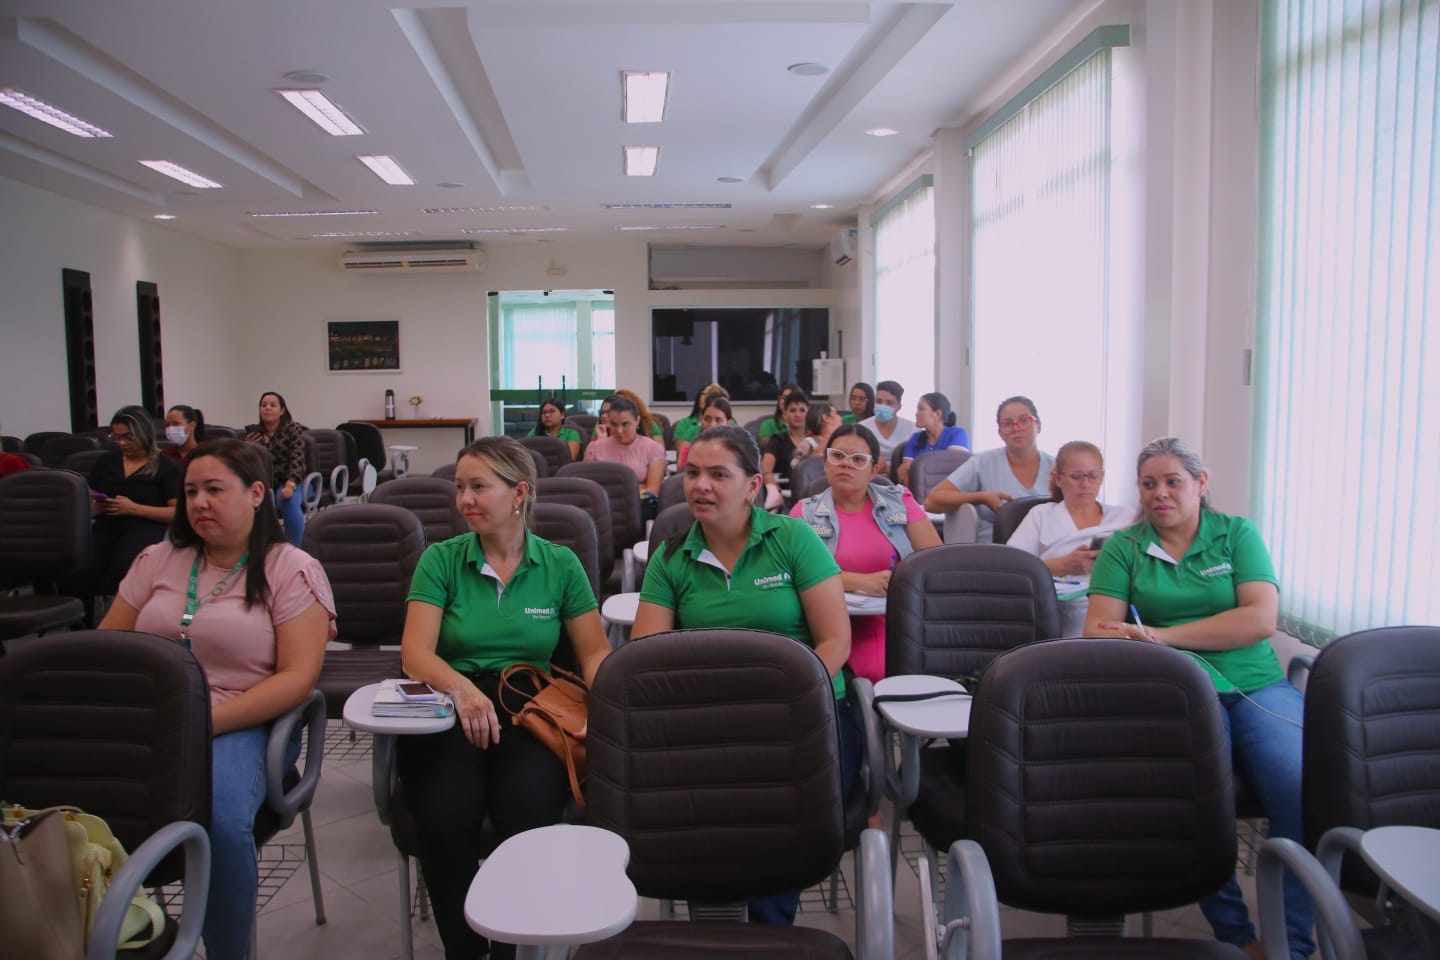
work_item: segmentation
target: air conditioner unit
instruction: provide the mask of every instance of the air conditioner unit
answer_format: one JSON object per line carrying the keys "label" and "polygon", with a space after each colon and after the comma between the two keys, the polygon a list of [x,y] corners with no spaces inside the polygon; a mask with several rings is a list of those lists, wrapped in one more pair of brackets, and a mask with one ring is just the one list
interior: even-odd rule
{"label": "air conditioner unit", "polygon": [[837,265],[844,265],[852,262],[855,258],[857,231],[854,227],[842,230],[832,239],[829,250],[831,261]]}
{"label": "air conditioner unit", "polygon": [[378,274],[391,273],[412,275],[427,273],[478,272],[484,269],[484,253],[472,244],[457,244],[447,245],[433,244],[409,247],[356,249],[346,251],[340,261],[343,270]]}

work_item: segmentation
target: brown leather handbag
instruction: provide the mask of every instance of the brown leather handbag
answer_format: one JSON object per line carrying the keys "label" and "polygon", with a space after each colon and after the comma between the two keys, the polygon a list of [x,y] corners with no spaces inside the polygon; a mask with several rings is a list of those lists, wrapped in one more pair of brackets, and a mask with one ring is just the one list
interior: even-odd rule
{"label": "brown leather handbag", "polygon": [[[551,673],[527,664],[515,664],[505,669],[501,675],[499,696],[503,707],[512,714],[512,723],[522,727],[552,751],[565,764],[572,792],[579,809],[586,807],[580,785],[584,783],[586,767],[586,744],[582,737],[588,721],[588,688],[582,678],[552,665]],[[529,677],[536,693],[517,688],[511,679],[516,677]],[[505,703],[506,692],[526,700],[517,711]]]}

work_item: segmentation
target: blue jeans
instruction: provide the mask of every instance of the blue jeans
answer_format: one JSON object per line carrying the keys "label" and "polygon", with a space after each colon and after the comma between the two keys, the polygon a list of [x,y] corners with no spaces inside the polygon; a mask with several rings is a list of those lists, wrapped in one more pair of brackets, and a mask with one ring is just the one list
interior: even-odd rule
{"label": "blue jeans", "polygon": [[[203,926],[203,936],[208,960],[245,960],[254,920],[258,882],[258,865],[253,833],[256,815],[264,801],[266,789],[264,763],[270,727],[269,723],[217,736],[212,742],[212,810],[209,831],[212,853],[209,900]],[[288,763],[293,764],[300,752],[299,726],[286,754]]]}
{"label": "blue jeans", "polygon": [[[836,703],[837,711],[842,797],[848,797],[856,784],[863,747],[861,727],[858,719],[854,716],[851,700],[841,700]],[[748,899],[748,914],[750,922],[793,927],[802,891],[796,890],[768,896]]]}
{"label": "blue jeans", "polygon": [[[1235,769],[1258,797],[1269,819],[1269,835],[1303,842],[1301,791],[1303,696],[1285,680],[1249,693],[1250,702],[1236,692],[1219,693]],[[1232,876],[1218,892],[1201,901],[1200,907],[1219,941],[1243,947],[1257,938],[1236,880]],[[1295,876],[1287,872],[1284,882],[1286,927],[1292,959],[1303,960],[1313,952],[1314,903]]]}
{"label": "blue jeans", "polygon": [[297,548],[301,546],[305,523],[301,492],[297,486],[288,500],[282,496],[282,488],[275,488],[274,495],[277,511],[284,525],[284,531],[291,544]]}

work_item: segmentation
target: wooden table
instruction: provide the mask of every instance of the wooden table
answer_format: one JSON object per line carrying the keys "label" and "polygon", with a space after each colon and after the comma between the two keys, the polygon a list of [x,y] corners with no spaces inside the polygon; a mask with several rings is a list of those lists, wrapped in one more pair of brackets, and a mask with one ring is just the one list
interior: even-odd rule
{"label": "wooden table", "polygon": [[382,428],[426,429],[435,428],[459,428],[463,430],[465,446],[472,443],[475,437],[476,418],[426,418],[424,419],[358,419],[354,421],[370,424]]}

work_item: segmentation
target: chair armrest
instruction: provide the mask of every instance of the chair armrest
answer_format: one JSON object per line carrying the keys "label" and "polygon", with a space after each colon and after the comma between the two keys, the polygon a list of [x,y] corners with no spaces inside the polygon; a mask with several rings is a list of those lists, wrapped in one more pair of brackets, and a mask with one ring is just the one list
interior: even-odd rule
{"label": "chair armrest", "polygon": [[632,547],[624,547],[622,557],[622,570],[621,593],[636,593],[636,561]]}
{"label": "chair armrest", "polygon": [[894,912],[893,879],[889,863],[889,842],[884,830],[868,828],[862,832],[857,855],[859,859],[860,897],[857,906],[860,935],[857,944],[857,960],[894,960]]}
{"label": "chair armrest", "polygon": [[946,893],[941,951],[948,960],[1001,960],[1001,939],[999,907],[992,874],[982,848],[974,841],[960,840],[952,844],[948,856]]}
{"label": "chair armrest", "polygon": [[942,539],[945,544],[960,543],[975,543],[978,538],[978,512],[973,504],[964,504],[959,507],[944,514]]}
{"label": "chair armrest", "polygon": [[317,471],[306,475],[302,481],[297,492],[301,496],[302,511],[308,515],[316,510],[324,489],[324,477]]}
{"label": "chair armrest", "polygon": [[[326,707],[323,694],[315,689],[306,701],[278,718],[271,727],[266,754],[266,804],[276,815],[281,829],[288,827],[299,813],[308,807],[317,786],[323,761],[326,721]],[[296,725],[303,717],[308,729],[300,781],[288,792],[284,790],[284,776],[287,770],[286,755],[289,742]]]}
{"label": "chair armrest", "polygon": [[1256,875],[1260,922],[1260,938],[1265,946],[1267,960],[1286,960],[1290,957],[1284,910],[1283,878],[1287,869],[1296,876],[1314,901],[1317,913],[1317,930],[1324,956],[1347,960],[1366,957],[1358,926],[1338,886],[1319,861],[1293,840],[1273,837],[1264,843],[1259,852]]}
{"label": "chair armrest", "polygon": [[1311,655],[1301,654],[1292,658],[1287,669],[1287,679],[1293,686],[1303,690],[1302,679],[1307,679],[1309,674],[1313,667],[1315,657]]}
{"label": "chair armrest", "polygon": [[865,749],[865,755],[869,776],[866,810],[872,817],[878,809],[886,791],[889,780],[889,765],[887,761],[886,737],[881,728],[879,718],[874,708],[874,689],[871,680],[856,677],[851,679],[851,687],[855,692]]}
{"label": "chair armrest", "polygon": [[91,929],[87,960],[112,960],[116,957],[122,924],[133,897],[140,892],[146,878],[161,861],[178,847],[184,846],[184,896],[176,941],[164,956],[168,960],[193,957],[198,945],[208,901],[210,866],[210,843],[204,829],[191,821],[177,821],[166,825],[141,844],[115,874]]}
{"label": "chair armrest", "polygon": [[330,477],[330,489],[334,500],[338,503],[343,501],[348,492],[349,478],[349,469],[347,465],[341,464],[332,471]]}

